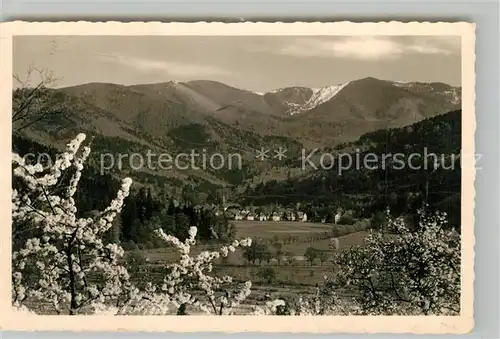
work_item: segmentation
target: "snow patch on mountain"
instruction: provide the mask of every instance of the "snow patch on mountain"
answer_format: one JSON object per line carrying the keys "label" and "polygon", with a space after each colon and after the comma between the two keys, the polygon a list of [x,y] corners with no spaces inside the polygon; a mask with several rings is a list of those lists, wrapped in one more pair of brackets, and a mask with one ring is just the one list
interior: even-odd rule
{"label": "snow patch on mountain", "polygon": [[345,86],[349,84],[349,82],[345,82],[347,83],[336,85],[328,86],[320,88],[312,88],[312,94],[305,104],[299,105],[293,104],[288,112],[291,116],[292,115],[305,111],[312,109],[330,100],[342,90]]}

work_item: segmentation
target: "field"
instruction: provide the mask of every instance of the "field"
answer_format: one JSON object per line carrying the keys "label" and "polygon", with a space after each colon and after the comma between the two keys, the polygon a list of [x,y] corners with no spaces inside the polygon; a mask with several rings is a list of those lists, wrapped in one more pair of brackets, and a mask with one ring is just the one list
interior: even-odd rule
{"label": "field", "polygon": [[[276,222],[268,221],[264,222],[244,221],[238,221],[234,222],[237,230],[237,237],[250,237],[258,241],[267,242],[275,240],[280,240],[283,244],[283,250],[293,254],[298,257],[302,255],[308,247],[313,247],[320,250],[329,250],[332,226],[329,224],[325,224],[301,222]],[[362,245],[366,232],[357,232],[339,238],[340,249],[356,245]]]}
{"label": "field", "polygon": [[276,236],[280,236],[292,234],[294,235],[313,234],[331,231],[331,225],[325,224],[302,222],[296,222],[282,221],[278,222],[270,221],[233,221],[237,230],[237,237],[249,237],[272,238]]}
{"label": "field", "polygon": [[[238,281],[252,280],[253,284],[253,291],[247,302],[251,304],[259,304],[265,300],[264,295],[272,296],[302,293],[313,293],[317,283],[322,280],[324,275],[332,272],[333,268],[328,259],[333,253],[329,246],[333,225],[296,222],[282,222],[234,221],[237,231],[237,238],[250,237],[259,243],[268,244],[269,249],[273,251],[272,242],[280,241],[284,255],[279,264],[275,258],[254,264],[250,264],[243,258],[242,251],[238,249],[229,255],[227,259],[216,263],[213,270],[215,274],[221,275],[228,274]],[[141,251],[153,267],[159,268],[178,259],[178,254],[169,248]],[[362,231],[349,234],[338,238],[341,249],[357,245],[363,245],[367,231]],[[310,247],[320,250],[328,251],[329,257],[323,263],[316,259],[312,264],[304,259],[304,252]],[[214,245],[198,245],[191,249],[193,254],[219,247]],[[270,279],[262,276],[262,270],[271,268],[275,276]]]}
{"label": "field", "polygon": [[[252,280],[252,292],[243,303],[236,308],[236,313],[247,314],[257,305],[262,305],[270,299],[292,297],[299,295],[311,295],[315,293],[316,284],[334,270],[328,259],[321,263],[318,259],[311,264],[302,257],[308,247],[326,251],[332,255],[333,253],[329,246],[333,225],[325,224],[294,222],[279,222],[235,221],[237,238],[250,237],[260,243],[268,244],[272,251],[272,242],[279,241],[282,245],[282,249],[285,255],[278,265],[277,259],[251,264],[245,261],[239,248],[230,254],[227,260],[216,262],[213,268],[213,273],[219,275],[231,275],[236,283]],[[179,255],[170,248],[131,251],[126,254],[139,254],[148,261],[143,264],[141,270],[146,281],[161,281],[163,275],[160,271],[167,264],[177,261]],[[358,245],[362,246],[368,231],[361,231],[338,237],[340,249]],[[212,250],[220,245],[197,245],[192,247],[191,253],[196,254],[204,250]],[[48,313],[44,308],[51,309],[47,304],[37,303],[30,306],[43,313]],[[272,269],[275,275],[270,281],[260,273],[265,269]],[[353,296],[352,290],[337,291],[344,298],[349,298]],[[338,227],[349,227],[346,225],[338,225]]]}
{"label": "field", "polygon": [[[279,222],[267,221],[263,222],[253,221],[234,221],[236,228],[236,238],[245,238],[249,237],[256,241],[267,245],[271,247],[272,243],[277,241],[282,243],[282,250],[289,256],[294,256],[298,261],[302,261],[302,257],[305,251],[309,247],[313,247],[319,250],[330,251],[330,242],[332,225],[326,224],[295,222]],[[140,252],[146,255],[149,261],[159,263],[177,260],[176,252],[168,248],[159,248],[161,249],[145,250]],[[361,231],[338,237],[340,249],[346,248],[357,245],[363,245],[363,240],[367,233],[366,231]],[[225,263],[231,265],[241,265],[245,264],[240,252],[236,251]],[[208,250],[219,247],[216,245],[197,245],[192,248],[192,253],[196,254],[204,250]],[[339,224],[338,227],[345,227]]]}

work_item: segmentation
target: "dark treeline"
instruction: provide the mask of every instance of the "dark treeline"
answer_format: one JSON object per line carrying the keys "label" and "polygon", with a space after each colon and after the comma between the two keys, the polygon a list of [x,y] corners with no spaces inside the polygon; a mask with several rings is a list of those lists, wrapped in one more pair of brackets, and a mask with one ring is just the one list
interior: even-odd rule
{"label": "dark treeline", "polygon": [[190,226],[197,226],[197,239],[204,241],[226,242],[233,239],[235,230],[224,215],[217,215],[215,205],[210,204],[202,205],[196,205],[188,199],[179,200],[173,197],[169,197],[165,194],[161,194],[160,197],[154,197],[150,190],[143,187],[125,199],[125,203],[121,215],[120,240],[132,247],[136,245],[152,248],[165,245],[155,233],[155,229],[162,229],[165,233],[178,237],[181,241],[187,237]]}

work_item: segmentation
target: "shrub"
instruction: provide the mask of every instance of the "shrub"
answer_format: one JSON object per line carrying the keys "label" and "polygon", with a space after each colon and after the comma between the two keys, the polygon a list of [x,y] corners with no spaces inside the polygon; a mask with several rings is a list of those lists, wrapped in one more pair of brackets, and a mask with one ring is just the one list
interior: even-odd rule
{"label": "shrub", "polygon": [[130,252],[125,255],[124,258],[126,263],[128,267],[137,266],[137,267],[142,266],[146,264],[146,257],[143,253],[135,251],[134,252]]}
{"label": "shrub", "polygon": [[129,240],[129,241],[122,243],[122,246],[124,250],[129,251],[134,251],[139,249],[133,240]]}
{"label": "shrub", "polygon": [[307,248],[304,254],[304,258],[305,257],[307,261],[309,261],[311,266],[318,255],[318,251],[316,248],[310,247],[308,248]]}
{"label": "shrub", "polygon": [[371,224],[370,219],[365,219],[358,220],[355,224],[357,231],[361,231],[369,229],[371,226]]}
{"label": "shrub", "polygon": [[276,277],[276,273],[274,269],[271,267],[262,267],[257,274],[257,276],[261,278],[262,280],[267,282],[269,284],[275,281]]}
{"label": "shrub", "polygon": [[354,217],[350,214],[346,213],[347,214],[342,215],[339,221],[339,224],[344,225],[352,225],[356,222],[355,221]]}
{"label": "shrub", "polygon": [[387,222],[386,214],[380,211],[378,211],[372,216],[371,221],[371,225],[372,229],[377,230],[379,230],[383,228],[383,227]]}
{"label": "shrub", "polygon": [[357,232],[356,226],[353,224],[351,225],[345,226],[345,234],[351,234]]}
{"label": "shrub", "polygon": [[144,243],[145,248],[148,249],[153,249],[157,247],[153,244],[153,242],[152,241],[148,241]]}

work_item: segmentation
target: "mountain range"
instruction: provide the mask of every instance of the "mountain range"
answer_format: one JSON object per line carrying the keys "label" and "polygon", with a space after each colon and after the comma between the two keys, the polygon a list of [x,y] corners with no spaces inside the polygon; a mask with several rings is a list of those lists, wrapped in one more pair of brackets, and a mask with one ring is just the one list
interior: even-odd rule
{"label": "mountain range", "polygon": [[[91,134],[99,151],[143,151],[147,149],[160,152],[178,152],[194,149],[222,152],[237,151],[250,159],[254,157],[254,150],[263,147],[271,148],[281,146],[296,152],[303,147],[333,147],[339,144],[355,140],[364,134],[378,130],[404,126],[461,108],[461,88],[441,83],[399,82],[381,80],[370,77],[319,88],[310,88],[297,86],[282,88],[266,93],[259,93],[232,87],[216,81],[200,80],[182,82],[172,81],[163,83],[126,86],[106,83],[91,83],[75,86],[48,90],[46,101],[59,105],[61,113],[40,121],[23,130],[22,136],[50,146],[61,146],[81,131]],[[271,172],[287,164],[258,164],[250,163],[234,181],[227,179],[228,173],[191,171],[172,171],[168,173],[153,172],[148,175],[170,177],[185,180],[196,178],[222,186],[245,180],[253,176]]]}

